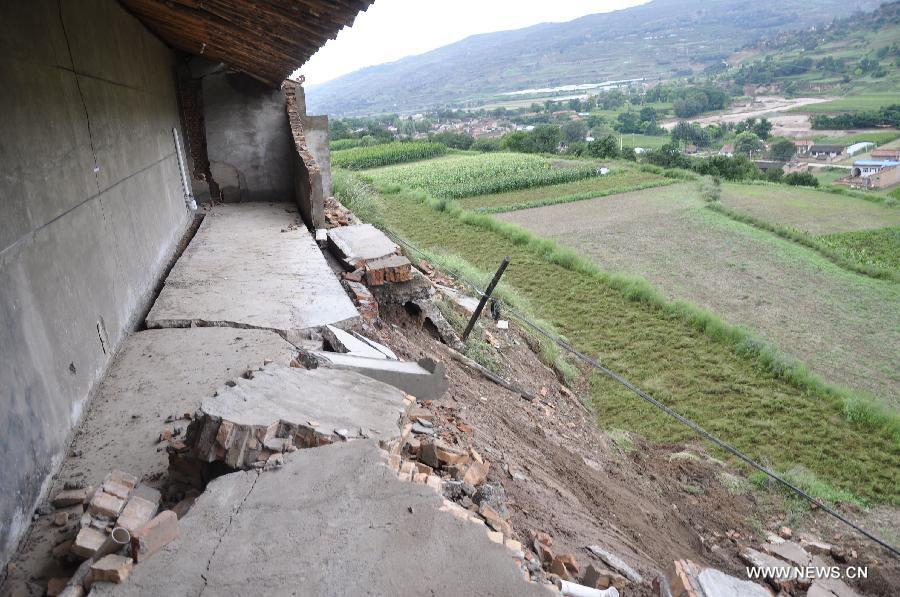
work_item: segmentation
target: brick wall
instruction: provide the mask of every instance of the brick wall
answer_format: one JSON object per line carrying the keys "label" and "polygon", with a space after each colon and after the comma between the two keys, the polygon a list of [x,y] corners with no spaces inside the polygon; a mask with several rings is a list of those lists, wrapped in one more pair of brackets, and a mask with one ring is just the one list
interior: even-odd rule
{"label": "brick wall", "polygon": [[298,203],[301,213],[307,225],[313,228],[325,228],[324,207],[324,190],[322,173],[320,168],[307,145],[302,122],[305,115],[305,101],[301,85],[292,81],[286,81],[282,87],[286,100],[286,108],[295,148],[294,172],[295,198]]}

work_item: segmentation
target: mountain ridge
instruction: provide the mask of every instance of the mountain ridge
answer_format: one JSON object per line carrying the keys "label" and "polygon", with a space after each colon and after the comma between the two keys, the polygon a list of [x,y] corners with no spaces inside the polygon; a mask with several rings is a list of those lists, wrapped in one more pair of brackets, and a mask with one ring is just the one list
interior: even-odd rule
{"label": "mountain ridge", "polygon": [[427,110],[522,89],[633,78],[665,78],[701,69],[704,65],[724,59],[740,47],[780,31],[807,27],[860,10],[872,10],[882,3],[877,0],[823,0],[810,11],[808,3],[800,0],[762,0],[752,5],[740,0],[719,0],[714,4],[697,0],[653,0],[645,4],[606,13],[593,14],[562,23],[542,23],[525,28],[478,34],[424,53],[361,69],[307,89],[307,102],[311,111],[342,116]]}

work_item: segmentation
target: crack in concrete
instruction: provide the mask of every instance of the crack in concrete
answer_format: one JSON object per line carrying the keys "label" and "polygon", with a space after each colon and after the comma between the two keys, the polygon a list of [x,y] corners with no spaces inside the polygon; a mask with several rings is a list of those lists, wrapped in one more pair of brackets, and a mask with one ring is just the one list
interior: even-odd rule
{"label": "crack in concrete", "polygon": [[240,512],[244,504],[252,492],[260,477],[261,473],[255,472],[256,476],[253,481],[250,487],[230,516],[227,524],[211,554],[206,566],[205,572],[200,575],[203,580],[204,584],[197,597],[201,597],[205,591],[208,585],[208,575],[210,571],[211,565],[216,556],[218,550],[225,538],[228,534],[235,518]]}
{"label": "crack in concrete", "polygon": [[308,328],[300,328],[287,330],[232,321],[224,320],[213,321],[200,319],[160,319],[149,323],[145,322],[147,329],[178,329],[212,327],[268,331],[276,334],[290,344],[299,349],[307,350],[311,347],[303,343],[303,335],[312,332],[319,333],[320,325]]}

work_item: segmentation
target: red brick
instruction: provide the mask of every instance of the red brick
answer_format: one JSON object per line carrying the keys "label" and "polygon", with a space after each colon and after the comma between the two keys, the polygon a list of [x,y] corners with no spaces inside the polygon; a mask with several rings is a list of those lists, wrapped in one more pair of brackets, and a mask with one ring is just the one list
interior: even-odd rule
{"label": "red brick", "polygon": [[64,490],[56,494],[56,495],[52,501],[53,506],[57,508],[67,507],[82,504],[87,498],[89,494],[89,488],[84,488],[80,489]]}
{"label": "red brick", "polygon": [[469,466],[463,478],[464,482],[474,486],[480,485],[485,481],[490,468],[490,463],[481,463],[475,462]]}
{"label": "red brick", "polygon": [[106,534],[98,530],[91,527],[82,527],[76,536],[75,541],[71,548],[71,553],[85,559],[92,557],[97,550],[102,546],[106,539]]}
{"label": "red brick", "polygon": [[98,490],[95,494],[90,503],[90,512],[93,514],[113,519],[118,517],[125,505],[125,500],[108,493],[102,490]]}
{"label": "red brick", "polygon": [[134,563],[131,559],[121,555],[111,554],[105,556],[93,564],[90,569],[93,577],[92,582],[103,582],[122,583],[127,579],[133,569]]}
{"label": "red brick", "polygon": [[399,255],[392,255],[367,261],[365,265],[365,272],[366,284],[370,286],[378,286],[388,283],[403,282],[412,280],[412,271],[411,264],[407,258]]}
{"label": "red brick", "polygon": [[133,533],[145,524],[152,519],[158,507],[158,504],[140,497],[134,496],[128,500],[117,521],[117,525]]}
{"label": "red brick", "polygon": [[142,527],[132,534],[132,552],[135,562],[141,563],[179,536],[180,532],[176,513],[170,510],[162,512]]}

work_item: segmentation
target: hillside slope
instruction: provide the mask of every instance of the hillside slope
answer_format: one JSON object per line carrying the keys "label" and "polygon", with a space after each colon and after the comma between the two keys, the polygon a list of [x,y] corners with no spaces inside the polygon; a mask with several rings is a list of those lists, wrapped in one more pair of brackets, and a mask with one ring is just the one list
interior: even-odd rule
{"label": "hillside slope", "polygon": [[738,0],[654,0],[647,4],[614,12],[590,15],[569,22],[543,24],[516,30],[477,35],[427,53],[364,69],[306,90],[309,110],[337,115],[353,115],[418,110],[529,88],[643,77],[652,78],[667,77],[723,60],[740,47],[780,31],[803,28],[860,10],[872,10],[881,3],[877,0],[820,0],[811,11],[809,3],[798,0],[761,0],[752,4]]}

